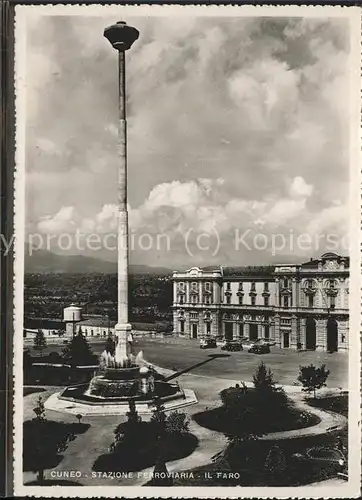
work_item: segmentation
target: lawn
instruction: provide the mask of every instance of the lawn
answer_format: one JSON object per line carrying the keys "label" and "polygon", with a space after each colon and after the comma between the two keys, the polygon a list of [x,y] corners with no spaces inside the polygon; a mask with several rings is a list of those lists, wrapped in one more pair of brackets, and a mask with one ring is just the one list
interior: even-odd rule
{"label": "lawn", "polygon": [[[299,429],[312,426],[318,424],[320,420],[317,416],[309,412],[301,411],[293,406],[289,406],[278,419],[272,417],[273,408],[270,408],[270,417],[268,419],[264,428],[264,433],[267,433]],[[221,406],[211,410],[198,413],[193,416],[193,418],[200,426],[223,433],[224,434],[230,436],[237,434],[237,421],[231,418],[222,406]]]}
{"label": "lawn", "polygon": [[68,442],[74,440],[78,434],[86,432],[90,426],[89,424],[71,423],[67,423],[49,420],[40,421],[36,419],[24,421],[23,428],[23,471],[39,472],[56,467],[63,458],[62,454],[66,449]]}
{"label": "lawn", "polygon": [[[340,414],[348,418],[348,395],[343,395],[341,396],[330,397],[320,398],[315,398],[308,400],[308,404],[315,407],[328,411],[332,411]],[[343,447],[345,456],[348,457],[348,425],[336,436],[335,441],[336,445]]]}
{"label": "lawn", "polygon": [[[136,472],[155,465],[158,459],[160,451],[160,447],[158,441],[149,434],[149,422],[142,422],[139,431],[138,438],[130,442],[120,443],[114,452],[104,454],[99,456],[94,463],[93,470],[104,472]],[[162,457],[166,462],[183,458],[191,454],[196,448],[198,444],[198,438],[190,433],[168,437],[166,442],[162,447]]]}

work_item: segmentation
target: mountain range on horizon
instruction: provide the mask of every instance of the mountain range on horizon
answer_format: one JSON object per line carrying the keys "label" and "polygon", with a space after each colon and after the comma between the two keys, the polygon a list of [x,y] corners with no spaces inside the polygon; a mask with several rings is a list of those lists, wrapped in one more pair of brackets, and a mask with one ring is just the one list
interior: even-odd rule
{"label": "mountain range on horizon", "polygon": [[[26,246],[25,257],[25,273],[55,273],[88,274],[92,273],[103,274],[113,274],[117,272],[117,263],[83,255],[61,255],[43,249],[35,250],[30,254]],[[181,271],[191,268],[190,264],[181,265],[173,269],[161,266],[153,266],[142,264],[130,264],[130,274],[155,274],[163,276],[170,275],[174,271]],[[261,263],[261,265],[269,266],[278,263],[284,263],[289,264],[301,262],[306,259],[301,259],[294,256],[283,256],[276,259],[272,259],[268,262]],[[247,266],[247,263],[233,266],[229,263],[223,266],[230,268],[234,267],[237,268]],[[210,269],[212,267],[216,268],[220,266],[216,264],[214,265],[200,265],[199,267]]]}
{"label": "mountain range on horizon", "polygon": [[[25,252],[25,273],[58,273],[81,274],[93,273],[102,274],[113,274],[117,272],[117,263],[83,255],[62,255],[56,254],[47,250],[40,249],[32,252],[32,254]],[[167,275],[171,274],[175,270],[159,266],[155,267],[141,264],[130,264],[130,274],[150,274]]]}

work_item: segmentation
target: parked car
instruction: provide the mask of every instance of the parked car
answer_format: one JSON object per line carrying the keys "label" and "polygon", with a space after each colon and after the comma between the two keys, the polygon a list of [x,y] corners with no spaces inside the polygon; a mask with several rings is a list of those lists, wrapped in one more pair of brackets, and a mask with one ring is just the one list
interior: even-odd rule
{"label": "parked car", "polygon": [[250,341],[249,339],[245,341],[243,341],[244,346],[250,348],[255,348],[253,347],[258,346],[265,345],[271,347],[276,345],[276,342],[272,340],[261,339],[257,339]]}
{"label": "parked car", "polygon": [[269,345],[265,344],[255,344],[251,346],[248,351],[250,353],[261,354],[270,353],[270,349]]}
{"label": "parked car", "polygon": [[215,348],[217,347],[216,340],[217,339],[211,338],[204,338],[200,340],[200,349]]}
{"label": "parked car", "polygon": [[221,350],[232,351],[239,351],[243,350],[243,346],[241,342],[236,340],[234,341],[227,341],[221,346]]}

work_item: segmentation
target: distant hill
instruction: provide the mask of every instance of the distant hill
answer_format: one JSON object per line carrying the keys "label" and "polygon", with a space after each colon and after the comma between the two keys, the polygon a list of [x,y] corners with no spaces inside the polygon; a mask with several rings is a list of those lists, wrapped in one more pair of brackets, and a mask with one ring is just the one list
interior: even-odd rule
{"label": "distant hill", "polygon": [[[82,255],[62,255],[56,254],[47,250],[34,250],[30,256],[27,245],[25,251],[25,273],[53,273],[84,274],[96,273],[99,274],[113,274],[117,272],[117,263]],[[289,256],[281,256],[265,259],[265,265],[249,266],[251,265],[235,266],[225,263],[223,267],[225,275],[233,276],[241,274],[247,275],[252,274],[269,275],[273,270],[273,265],[277,263],[283,263],[288,264],[305,262],[306,259],[288,255]],[[141,264],[130,265],[130,274],[138,275],[143,274],[153,274],[161,276],[171,275],[174,270],[186,270],[193,266],[187,264],[176,267],[172,269],[160,266],[154,267]],[[201,265],[200,267],[205,270],[211,270],[219,268],[219,265]]]}
{"label": "distant hill", "polygon": [[[92,273],[109,274],[113,274],[117,272],[117,263],[86,256],[78,255],[58,255],[46,250],[37,250],[32,252],[31,256],[26,248],[25,255],[25,273],[52,273],[87,274]],[[130,265],[130,274],[147,274],[168,275],[172,274],[172,270],[162,267],[155,267],[144,265]]]}

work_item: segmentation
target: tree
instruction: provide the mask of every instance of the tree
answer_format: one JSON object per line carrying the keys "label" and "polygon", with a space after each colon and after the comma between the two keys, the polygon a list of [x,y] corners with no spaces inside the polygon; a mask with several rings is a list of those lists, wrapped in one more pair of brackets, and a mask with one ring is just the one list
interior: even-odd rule
{"label": "tree", "polygon": [[[47,455],[44,449],[43,444],[40,439],[39,439],[36,445],[36,453],[37,473],[37,478],[39,482],[44,482],[44,471],[46,467],[46,459]],[[35,430],[40,437],[46,420],[45,413],[45,407],[41,396],[39,396],[37,400],[37,404],[33,409],[35,416],[33,420],[36,424]]]}
{"label": "tree", "polygon": [[135,400],[131,399],[129,401],[129,410],[126,414],[127,418],[129,423],[138,423],[141,421],[141,417],[139,416],[136,408],[136,404]]}
{"label": "tree", "polygon": [[64,348],[62,353],[64,361],[72,366],[92,364],[94,356],[87,340],[82,333],[78,333],[73,337],[68,345]]}
{"label": "tree", "polygon": [[45,415],[45,407],[41,396],[39,396],[37,400],[37,404],[36,407],[33,408],[33,412],[34,412],[36,416],[35,419],[38,422],[43,422],[46,420]]}
{"label": "tree", "polygon": [[138,414],[135,401],[131,398],[129,401],[129,410],[126,415],[127,417],[127,421],[123,426],[124,431],[124,435],[128,435],[132,439],[134,435],[138,432],[138,427],[142,420],[140,416]]}
{"label": "tree", "polygon": [[165,410],[164,406],[159,398],[155,398],[154,401],[154,407],[150,421],[154,424],[155,431],[158,437],[160,437],[164,435],[166,431],[166,417]]}
{"label": "tree", "polygon": [[141,434],[139,425],[141,424],[142,420],[138,413],[136,409],[136,405],[134,400],[130,398],[129,403],[129,410],[126,415],[128,420],[119,424],[114,431],[115,437],[114,443],[111,446],[111,451],[115,451],[117,444],[123,441],[127,441],[134,444],[136,443]]}
{"label": "tree", "polygon": [[173,481],[172,477],[168,472],[167,467],[165,461],[161,458],[159,458],[156,463],[154,469],[149,485],[154,486],[171,486],[173,485]]}
{"label": "tree", "polygon": [[175,434],[186,434],[189,430],[189,423],[187,419],[187,415],[183,412],[176,411],[172,411],[166,418],[166,422],[165,429],[166,433],[170,435]]}
{"label": "tree", "polygon": [[237,443],[243,441],[256,439],[264,433],[263,427],[264,425],[264,415],[260,408],[260,400],[266,400],[258,395],[257,391],[246,391],[241,387],[231,387],[221,391],[220,395],[223,405],[223,410],[225,414],[225,420],[230,423],[232,432],[226,437],[233,442],[232,447]]}
{"label": "tree", "polygon": [[287,466],[286,463],[286,459],[283,450],[279,446],[275,445],[270,448],[265,461],[264,467],[267,471],[272,477],[272,479],[278,482],[282,476],[285,471]]}
{"label": "tree", "polygon": [[323,364],[318,368],[312,364],[307,366],[300,366],[300,373],[298,377],[298,381],[302,383],[303,387],[302,391],[309,392],[313,392],[315,399],[316,395],[316,390],[326,386],[326,381],[329,375],[330,371],[325,369],[327,365]]}
{"label": "tree", "polygon": [[109,336],[107,339],[106,345],[104,350],[108,352],[113,356],[115,352],[115,343],[113,339]]}
{"label": "tree", "polygon": [[33,343],[34,349],[39,350],[42,352],[47,345],[45,337],[42,329],[38,329],[38,330],[34,339]]}
{"label": "tree", "polygon": [[23,352],[23,370],[26,371],[32,366],[32,357],[28,349],[25,349]]}
{"label": "tree", "polygon": [[59,353],[54,351],[52,352],[50,352],[48,356],[48,361],[51,363],[56,364],[61,362],[61,357]]}
{"label": "tree", "polygon": [[264,363],[265,362],[261,362],[258,367],[253,377],[254,388],[258,391],[272,391],[276,390],[274,378],[273,374],[270,368],[267,369]]}
{"label": "tree", "polygon": [[[188,421],[185,413],[175,411],[171,412],[169,416],[166,416],[165,409],[160,398],[155,398],[154,403],[154,409],[151,417],[150,422],[154,429],[154,438],[157,444],[156,449],[157,460],[154,470],[154,474],[158,472],[167,472],[165,457],[167,454],[168,447],[172,442],[174,436],[185,434],[188,432]],[[172,485],[172,479],[168,477],[155,483],[155,476],[153,476],[151,483],[153,485]]]}

